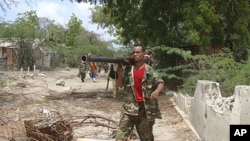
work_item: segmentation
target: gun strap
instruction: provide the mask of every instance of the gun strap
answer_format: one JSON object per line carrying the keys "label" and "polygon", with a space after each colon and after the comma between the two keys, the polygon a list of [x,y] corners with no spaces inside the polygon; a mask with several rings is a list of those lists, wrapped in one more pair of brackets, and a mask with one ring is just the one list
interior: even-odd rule
{"label": "gun strap", "polygon": [[[135,102],[137,103],[136,97],[134,89],[134,85],[132,86],[131,87],[131,82],[130,85],[133,97]],[[133,81],[134,84],[134,76],[133,69],[134,71],[134,66],[132,66],[131,69],[131,73]]]}

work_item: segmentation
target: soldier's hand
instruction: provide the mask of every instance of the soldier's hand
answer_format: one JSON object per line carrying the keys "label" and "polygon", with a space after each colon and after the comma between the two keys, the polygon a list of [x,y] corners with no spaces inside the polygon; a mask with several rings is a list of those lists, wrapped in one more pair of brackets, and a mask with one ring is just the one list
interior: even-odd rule
{"label": "soldier's hand", "polygon": [[151,101],[157,99],[158,97],[158,93],[154,91],[153,91],[150,96],[150,99]]}

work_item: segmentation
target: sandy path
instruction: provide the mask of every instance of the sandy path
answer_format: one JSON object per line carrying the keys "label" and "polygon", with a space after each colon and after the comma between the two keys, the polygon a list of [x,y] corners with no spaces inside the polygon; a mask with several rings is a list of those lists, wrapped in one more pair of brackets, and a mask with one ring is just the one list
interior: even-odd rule
{"label": "sandy path", "polygon": [[[31,72],[32,75],[28,75],[24,71],[22,75],[20,72],[1,72],[8,79],[6,87],[0,89],[1,94],[0,101],[6,101],[1,103],[2,108],[0,112],[3,113],[3,117],[8,117],[8,120],[13,120],[18,117],[20,120],[31,119],[37,120],[44,117],[41,113],[41,106],[51,111],[55,111],[61,114],[64,119],[72,119],[73,117],[80,116],[82,117],[89,114],[94,114],[103,116],[118,122],[120,114],[120,108],[123,100],[118,97],[113,99],[112,95],[112,84],[110,81],[108,91],[105,90],[107,81],[104,73],[102,72],[98,75],[95,83],[93,83],[89,76],[86,77],[85,82],[81,82],[77,76],[78,70],[77,68],[72,68],[69,70],[63,69],[35,74]],[[156,120],[154,128],[155,141],[198,141],[198,139],[175,109],[173,104],[170,100],[171,96],[163,94],[159,95],[159,101],[164,119]],[[89,125],[83,125],[85,126],[78,127],[74,129],[74,140],[83,141],[87,139],[102,140],[115,140],[111,138],[112,131],[105,127],[96,127]],[[56,80],[62,80],[65,82],[65,86],[56,86]],[[15,87],[20,82],[25,83],[27,87]],[[10,119],[10,112],[6,112],[6,109],[11,109],[13,119]]]}

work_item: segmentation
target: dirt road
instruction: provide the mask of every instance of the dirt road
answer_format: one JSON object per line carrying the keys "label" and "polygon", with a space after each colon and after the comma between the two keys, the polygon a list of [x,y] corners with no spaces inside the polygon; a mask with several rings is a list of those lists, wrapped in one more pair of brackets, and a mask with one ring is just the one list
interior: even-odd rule
{"label": "dirt road", "polygon": [[[77,77],[78,69],[76,68],[71,68],[68,70],[64,69],[42,72],[23,72],[11,71],[13,72],[0,71],[1,75],[0,79],[6,79],[6,86],[0,89],[1,122],[1,125],[10,122],[15,121],[32,120],[37,121],[42,120],[48,122],[42,122],[47,125],[49,122],[58,120],[58,118],[65,120],[82,120],[87,117],[89,118],[87,122],[74,126],[74,136],[73,140],[78,141],[83,141],[87,139],[91,139],[96,141],[105,140],[113,140],[114,134],[112,128],[109,128],[105,125],[118,127],[117,124],[119,122],[120,110],[122,99],[118,97],[114,98],[112,96],[112,83],[109,83],[109,88],[106,92],[106,74],[102,72],[98,74],[96,82],[94,84],[88,75],[84,83]],[[198,141],[198,139],[175,109],[173,103],[170,101],[171,95],[167,95],[163,93],[159,97],[159,101],[161,108],[163,119],[157,119],[154,128],[155,141]],[[66,82],[64,86],[59,86],[55,84],[60,81]],[[46,110],[50,113],[49,117],[45,116],[41,111]],[[97,122],[97,118],[92,118],[88,115],[94,115],[98,117],[102,117],[101,120]],[[104,126],[100,121],[106,122]]]}

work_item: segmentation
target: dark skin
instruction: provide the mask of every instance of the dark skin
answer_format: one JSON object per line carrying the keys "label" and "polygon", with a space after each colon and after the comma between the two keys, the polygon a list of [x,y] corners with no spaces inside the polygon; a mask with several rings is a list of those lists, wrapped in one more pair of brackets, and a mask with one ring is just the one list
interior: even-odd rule
{"label": "dark skin", "polygon": [[133,50],[132,54],[133,52],[132,56],[133,54],[134,64],[134,69],[137,70],[138,70],[145,65],[144,61],[144,57],[145,53],[142,48],[141,46],[135,46],[134,48],[133,46]]}
{"label": "dark skin", "polygon": [[[134,64],[134,70],[138,70],[145,65],[144,59],[145,51],[142,50],[144,49],[140,46],[134,46],[133,49],[132,56],[133,54]],[[157,87],[151,94],[150,99],[153,100],[157,99],[158,96],[160,92],[164,89],[164,85],[163,83],[159,83]]]}

